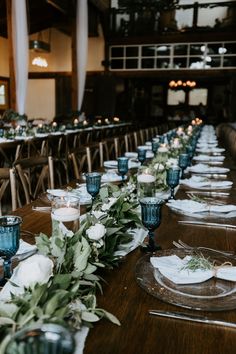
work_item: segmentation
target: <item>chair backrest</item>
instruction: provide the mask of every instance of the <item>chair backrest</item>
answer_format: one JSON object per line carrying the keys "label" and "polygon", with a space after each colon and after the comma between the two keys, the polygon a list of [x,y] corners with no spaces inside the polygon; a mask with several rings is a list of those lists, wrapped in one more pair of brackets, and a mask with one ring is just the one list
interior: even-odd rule
{"label": "chair backrest", "polygon": [[[7,214],[10,210],[13,211],[17,208],[16,187],[15,173],[14,169],[8,168],[0,168],[0,215],[2,215],[4,210]],[[11,205],[8,204],[9,197],[9,193],[10,191],[11,199]],[[7,187],[9,186],[10,188]]]}
{"label": "chair backrest", "polygon": [[1,155],[0,163],[0,167],[7,167],[11,168],[16,160],[19,158],[21,152],[23,141],[24,140],[20,141],[15,141],[5,142],[0,144],[0,157]]}
{"label": "chair backrest", "polygon": [[40,156],[38,157],[32,157],[19,160],[15,161],[15,166],[19,179],[20,185],[18,182],[17,189],[17,196],[19,200],[19,204],[22,204],[20,196],[21,190],[23,189],[25,200],[27,204],[38,197],[39,194],[46,191],[49,188],[54,188],[54,177],[53,160],[51,156],[48,157]]}

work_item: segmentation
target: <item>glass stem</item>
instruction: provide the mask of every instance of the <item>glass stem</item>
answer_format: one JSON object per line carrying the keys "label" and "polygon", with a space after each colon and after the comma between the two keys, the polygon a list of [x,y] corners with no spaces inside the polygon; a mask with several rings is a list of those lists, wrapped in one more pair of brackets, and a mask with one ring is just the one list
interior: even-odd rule
{"label": "glass stem", "polygon": [[149,230],[149,234],[148,232],[149,238],[149,249],[151,252],[156,250],[155,244],[154,231]]}

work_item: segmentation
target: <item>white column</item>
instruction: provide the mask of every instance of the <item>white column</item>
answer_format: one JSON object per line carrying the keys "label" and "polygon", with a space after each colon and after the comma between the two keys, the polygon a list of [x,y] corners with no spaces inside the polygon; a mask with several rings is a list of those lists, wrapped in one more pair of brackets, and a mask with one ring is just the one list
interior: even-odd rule
{"label": "white column", "polygon": [[26,4],[25,0],[12,0],[12,27],[13,43],[14,63],[15,69],[16,91],[16,98],[17,110],[20,115],[23,115],[25,112],[25,106],[27,90],[28,78],[28,59],[29,53],[28,42],[28,32],[27,19]]}
{"label": "white column", "polygon": [[77,0],[77,5],[76,28],[76,42],[77,64],[78,86],[78,110],[81,110],[84,95],[86,76],[87,59],[88,45],[88,7],[87,0]]}

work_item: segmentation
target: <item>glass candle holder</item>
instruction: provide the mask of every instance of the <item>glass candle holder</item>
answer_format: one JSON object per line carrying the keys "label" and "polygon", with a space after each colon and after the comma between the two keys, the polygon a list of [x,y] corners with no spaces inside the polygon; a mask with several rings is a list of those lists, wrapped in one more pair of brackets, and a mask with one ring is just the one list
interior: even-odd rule
{"label": "glass candle holder", "polygon": [[122,177],[122,181],[124,181],[125,177],[126,173],[127,175],[128,169],[129,158],[125,157],[119,157],[117,158],[118,164],[118,171],[119,173]]}
{"label": "glass candle holder", "polygon": [[143,251],[148,252],[154,252],[161,249],[161,247],[156,243],[155,238],[154,231],[157,229],[161,222],[161,208],[164,202],[162,202],[164,201],[159,199],[154,197],[154,198],[145,197],[140,200],[141,210],[141,216],[143,225],[148,229],[148,244],[144,245],[141,247]]}
{"label": "glass candle holder", "polygon": [[177,187],[179,183],[181,169],[177,166],[171,166],[167,171],[166,181],[168,186],[171,188],[171,194],[169,199],[175,199],[174,192],[175,187]]}
{"label": "glass candle holder", "polygon": [[155,197],[156,179],[155,171],[153,168],[141,166],[138,171],[137,176],[137,195],[139,199],[140,199],[144,197]]}
{"label": "glass candle holder", "polygon": [[74,233],[78,231],[79,230],[80,220],[80,201],[79,197],[73,196],[65,196],[61,197],[55,197],[52,201],[52,210],[51,214],[52,220],[55,220],[63,223],[66,228]]}
{"label": "glass candle holder", "polygon": [[32,326],[24,329],[18,332],[14,335],[9,343],[6,348],[5,354],[24,354],[28,353],[35,354],[73,354],[75,351],[75,343],[74,336],[64,327],[60,325],[53,324],[47,323],[49,324],[43,324],[39,326]]}

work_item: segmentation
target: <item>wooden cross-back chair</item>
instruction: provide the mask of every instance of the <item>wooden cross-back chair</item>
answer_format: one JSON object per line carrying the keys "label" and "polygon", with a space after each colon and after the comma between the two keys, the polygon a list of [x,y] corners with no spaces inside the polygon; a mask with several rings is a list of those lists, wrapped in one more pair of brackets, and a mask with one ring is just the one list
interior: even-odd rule
{"label": "wooden cross-back chair", "polygon": [[33,157],[21,159],[15,162],[15,166],[17,173],[18,177],[17,190],[17,197],[21,206],[22,204],[22,190],[24,194],[24,200],[26,204],[29,204],[31,201],[36,199],[40,194],[40,193],[44,192],[49,188],[54,188],[54,177],[53,160],[51,156],[47,157],[43,156],[39,156],[37,157]]}
{"label": "wooden cross-back chair", "polygon": [[108,138],[100,142],[99,141],[100,151],[100,164],[101,168],[103,166],[103,162],[109,160],[116,160],[119,155],[120,155],[119,150],[119,139],[116,137],[111,137],[113,138]]}
{"label": "wooden cross-back chair", "polygon": [[[15,174],[14,169],[8,168],[0,168],[0,215],[4,213],[8,213],[9,211],[13,211],[17,208],[16,187]],[[11,198],[11,204],[8,203]]]}
{"label": "wooden cross-back chair", "polygon": [[19,157],[20,156],[22,147],[23,141],[12,141],[8,142],[4,142],[0,144],[0,167],[12,167],[14,163]]}
{"label": "wooden cross-back chair", "polygon": [[101,150],[101,146],[99,143],[95,143],[88,146],[82,147],[75,150],[71,153],[70,153],[69,157],[72,163],[73,170],[75,179],[79,179],[81,177],[81,173],[90,172],[100,168],[102,165]]}

